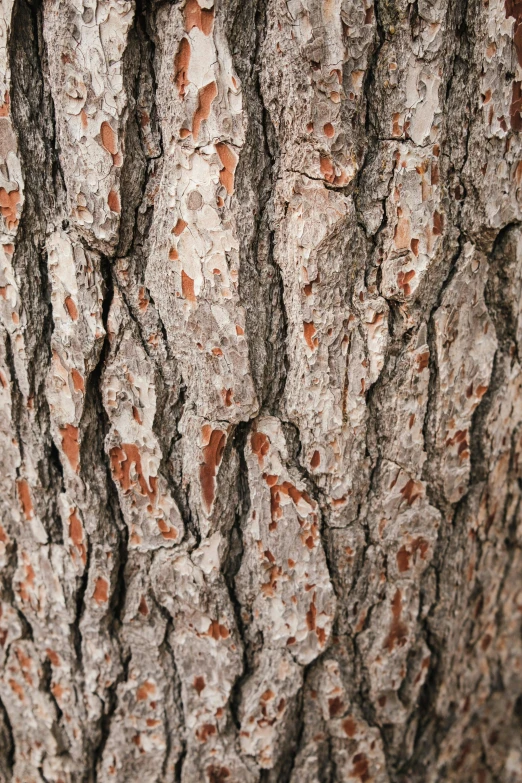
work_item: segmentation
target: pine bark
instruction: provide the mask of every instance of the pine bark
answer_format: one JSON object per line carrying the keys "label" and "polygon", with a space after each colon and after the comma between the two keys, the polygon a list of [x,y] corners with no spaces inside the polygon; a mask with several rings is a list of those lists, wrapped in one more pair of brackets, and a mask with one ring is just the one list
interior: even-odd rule
{"label": "pine bark", "polygon": [[522,3],[509,0],[0,0],[0,783],[522,783]]}

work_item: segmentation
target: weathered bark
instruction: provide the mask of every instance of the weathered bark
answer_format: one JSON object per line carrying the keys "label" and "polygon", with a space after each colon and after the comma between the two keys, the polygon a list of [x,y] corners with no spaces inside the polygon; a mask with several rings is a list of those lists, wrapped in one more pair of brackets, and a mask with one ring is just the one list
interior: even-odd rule
{"label": "weathered bark", "polygon": [[522,783],[522,4],[517,0],[167,0],[0,0],[0,782],[5,783],[172,783]]}

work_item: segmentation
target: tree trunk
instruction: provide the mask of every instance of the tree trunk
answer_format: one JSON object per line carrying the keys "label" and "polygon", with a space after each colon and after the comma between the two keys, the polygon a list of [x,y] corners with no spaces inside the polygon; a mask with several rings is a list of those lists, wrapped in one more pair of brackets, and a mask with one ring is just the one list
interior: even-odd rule
{"label": "tree trunk", "polygon": [[518,0],[324,0],[55,0],[0,0],[0,780],[4,783],[522,783],[522,3]]}

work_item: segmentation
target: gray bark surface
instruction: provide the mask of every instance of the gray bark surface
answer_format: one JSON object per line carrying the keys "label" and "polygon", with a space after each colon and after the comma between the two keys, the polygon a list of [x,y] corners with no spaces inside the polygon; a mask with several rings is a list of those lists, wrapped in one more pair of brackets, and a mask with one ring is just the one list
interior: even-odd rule
{"label": "gray bark surface", "polygon": [[0,0],[0,783],[522,783],[522,3],[512,0]]}

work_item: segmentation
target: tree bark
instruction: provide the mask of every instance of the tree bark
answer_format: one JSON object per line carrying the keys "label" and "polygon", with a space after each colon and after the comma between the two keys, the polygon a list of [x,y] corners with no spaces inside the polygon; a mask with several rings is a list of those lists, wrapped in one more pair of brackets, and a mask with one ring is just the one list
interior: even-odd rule
{"label": "tree bark", "polygon": [[522,5],[519,0],[135,0],[0,0],[0,782],[34,783],[522,783]]}

